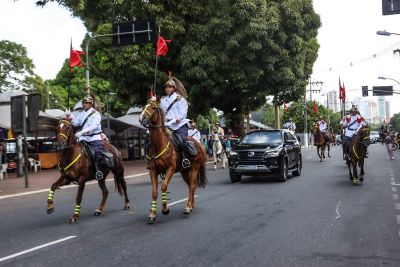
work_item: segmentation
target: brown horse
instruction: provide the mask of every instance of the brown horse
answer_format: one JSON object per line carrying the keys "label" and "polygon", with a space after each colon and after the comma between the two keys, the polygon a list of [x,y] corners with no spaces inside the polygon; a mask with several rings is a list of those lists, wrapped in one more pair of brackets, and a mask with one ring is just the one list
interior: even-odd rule
{"label": "brown horse", "polygon": [[[346,161],[349,169],[349,175],[353,185],[354,186],[358,184],[358,182],[363,182],[364,168],[365,148],[365,144],[370,142],[369,141],[370,130],[367,126],[363,126],[358,130],[349,143],[348,147],[349,151],[348,153],[348,157]],[[360,169],[360,176],[358,176],[357,165]]]}
{"label": "brown horse", "polygon": [[327,146],[328,152],[328,156],[330,159],[330,143],[334,143],[335,141],[334,137],[330,132],[326,133],[327,137],[326,139],[319,129],[319,128],[318,124],[314,124],[313,131],[314,136],[315,144],[317,147],[317,153],[321,163],[325,157],[325,150]]}
{"label": "brown horse", "polygon": [[204,146],[189,136],[188,140],[194,141],[197,152],[197,156],[187,156],[191,164],[191,168],[183,168],[180,163],[182,159],[180,154],[172,143],[172,132],[165,126],[164,121],[165,116],[163,111],[159,105],[160,101],[159,98],[156,100],[149,100],[140,116],[140,123],[145,127],[149,129],[151,147],[148,152],[147,156],[149,168],[148,167],[152,185],[152,199],[150,211],[148,218],[148,223],[152,223],[156,220],[157,208],[158,182],[159,173],[164,176],[161,189],[162,214],[167,215],[170,210],[167,204],[167,189],[170,181],[174,173],[180,172],[184,180],[187,184],[189,188],[189,194],[184,214],[189,215],[195,207],[195,194],[196,186],[203,187],[207,184],[207,179],[205,169],[207,155]]}
{"label": "brown horse", "polygon": [[[57,128],[57,141],[62,152],[60,161],[57,167],[60,169],[61,175],[57,181],[52,185],[48,195],[47,206],[47,213],[50,214],[54,212],[54,206],[53,202],[55,190],[61,186],[69,184],[73,182],[78,184],[78,192],[76,198],[76,204],[73,215],[69,219],[69,223],[75,223],[80,216],[81,201],[86,182],[95,178],[94,173],[94,168],[91,168],[90,159],[82,143],[78,143],[77,139],[73,131],[73,128],[69,120],[59,120]],[[130,209],[129,200],[127,195],[126,184],[124,177],[124,169],[121,156],[119,152],[114,146],[107,142],[102,145],[105,150],[113,155],[114,163],[112,168],[108,168],[102,167],[101,170],[105,177],[97,182],[102,190],[102,200],[99,207],[94,213],[95,217],[101,215],[104,211],[106,202],[108,195],[108,191],[105,184],[106,177],[110,171],[114,174],[115,187],[121,195],[123,194],[125,199],[124,210]]]}

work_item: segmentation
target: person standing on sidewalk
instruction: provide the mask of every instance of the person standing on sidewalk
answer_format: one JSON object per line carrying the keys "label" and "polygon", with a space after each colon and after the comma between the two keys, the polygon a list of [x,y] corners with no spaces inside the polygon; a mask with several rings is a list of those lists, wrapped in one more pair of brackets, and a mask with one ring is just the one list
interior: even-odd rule
{"label": "person standing on sidewalk", "polygon": [[388,159],[394,159],[392,145],[392,140],[393,142],[392,136],[393,135],[389,134],[385,137],[385,142],[386,148],[388,155]]}

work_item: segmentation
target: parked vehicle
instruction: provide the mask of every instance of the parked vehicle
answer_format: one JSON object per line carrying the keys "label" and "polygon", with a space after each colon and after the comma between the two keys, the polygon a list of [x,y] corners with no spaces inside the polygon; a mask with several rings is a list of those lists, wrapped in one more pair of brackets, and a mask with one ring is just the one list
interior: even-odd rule
{"label": "parked vehicle", "polygon": [[236,146],[232,150],[228,159],[229,165],[230,182],[240,182],[242,175],[259,176],[264,176],[270,174],[276,174],[281,182],[286,182],[290,170],[293,176],[297,176],[301,175],[302,165],[302,156],[300,143],[293,132],[285,129],[278,130],[258,130],[247,133]]}
{"label": "parked vehicle", "polygon": [[376,142],[378,142],[380,140],[380,136],[378,131],[370,131],[370,143],[373,144]]}

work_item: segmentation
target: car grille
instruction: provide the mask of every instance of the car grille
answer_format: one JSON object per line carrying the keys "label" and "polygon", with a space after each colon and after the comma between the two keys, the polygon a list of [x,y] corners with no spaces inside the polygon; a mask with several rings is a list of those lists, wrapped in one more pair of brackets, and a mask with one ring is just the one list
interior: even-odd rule
{"label": "car grille", "polygon": [[[259,152],[253,151],[241,151],[238,153],[239,159],[240,160],[249,161],[253,161],[262,160],[262,159],[264,152],[265,151],[257,151]],[[253,156],[249,156],[249,152],[250,153],[253,152],[254,154]]]}

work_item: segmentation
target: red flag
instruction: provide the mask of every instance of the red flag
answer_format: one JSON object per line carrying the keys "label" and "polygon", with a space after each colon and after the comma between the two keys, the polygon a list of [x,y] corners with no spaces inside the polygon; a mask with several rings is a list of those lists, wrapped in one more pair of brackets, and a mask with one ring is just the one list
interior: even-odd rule
{"label": "red flag", "polygon": [[286,104],[286,99],[284,99],[284,112],[287,112],[288,111],[287,102]]}
{"label": "red flag", "polygon": [[73,48],[71,46],[70,53],[70,61],[69,65],[71,69],[72,68],[76,66],[81,66],[81,60],[80,55],[85,54],[83,51],[75,50],[71,49]]}
{"label": "red flag", "polygon": [[168,48],[167,43],[171,42],[171,40],[167,40],[162,37],[159,34],[157,42],[157,46],[156,55],[159,56],[165,56],[167,54],[168,50]]}
{"label": "red flag", "polygon": [[346,95],[344,85],[343,83],[343,87],[341,84],[340,79],[339,77],[339,99],[343,101],[341,102],[345,102]]}
{"label": "red flag", "polygon": [[314,101],[313,108],[313,112],[316,113],[318,112],[318,107],[315,100]]}
{"label": "red flag", "polygon": [[150,96],[151,97],[155,96],[154,89],[152,88],[151,87]]}
{"label": "red flag", "polygon": [[342,101],[345,102],[346,97],[345,86],[343,81],[342,94]]}

